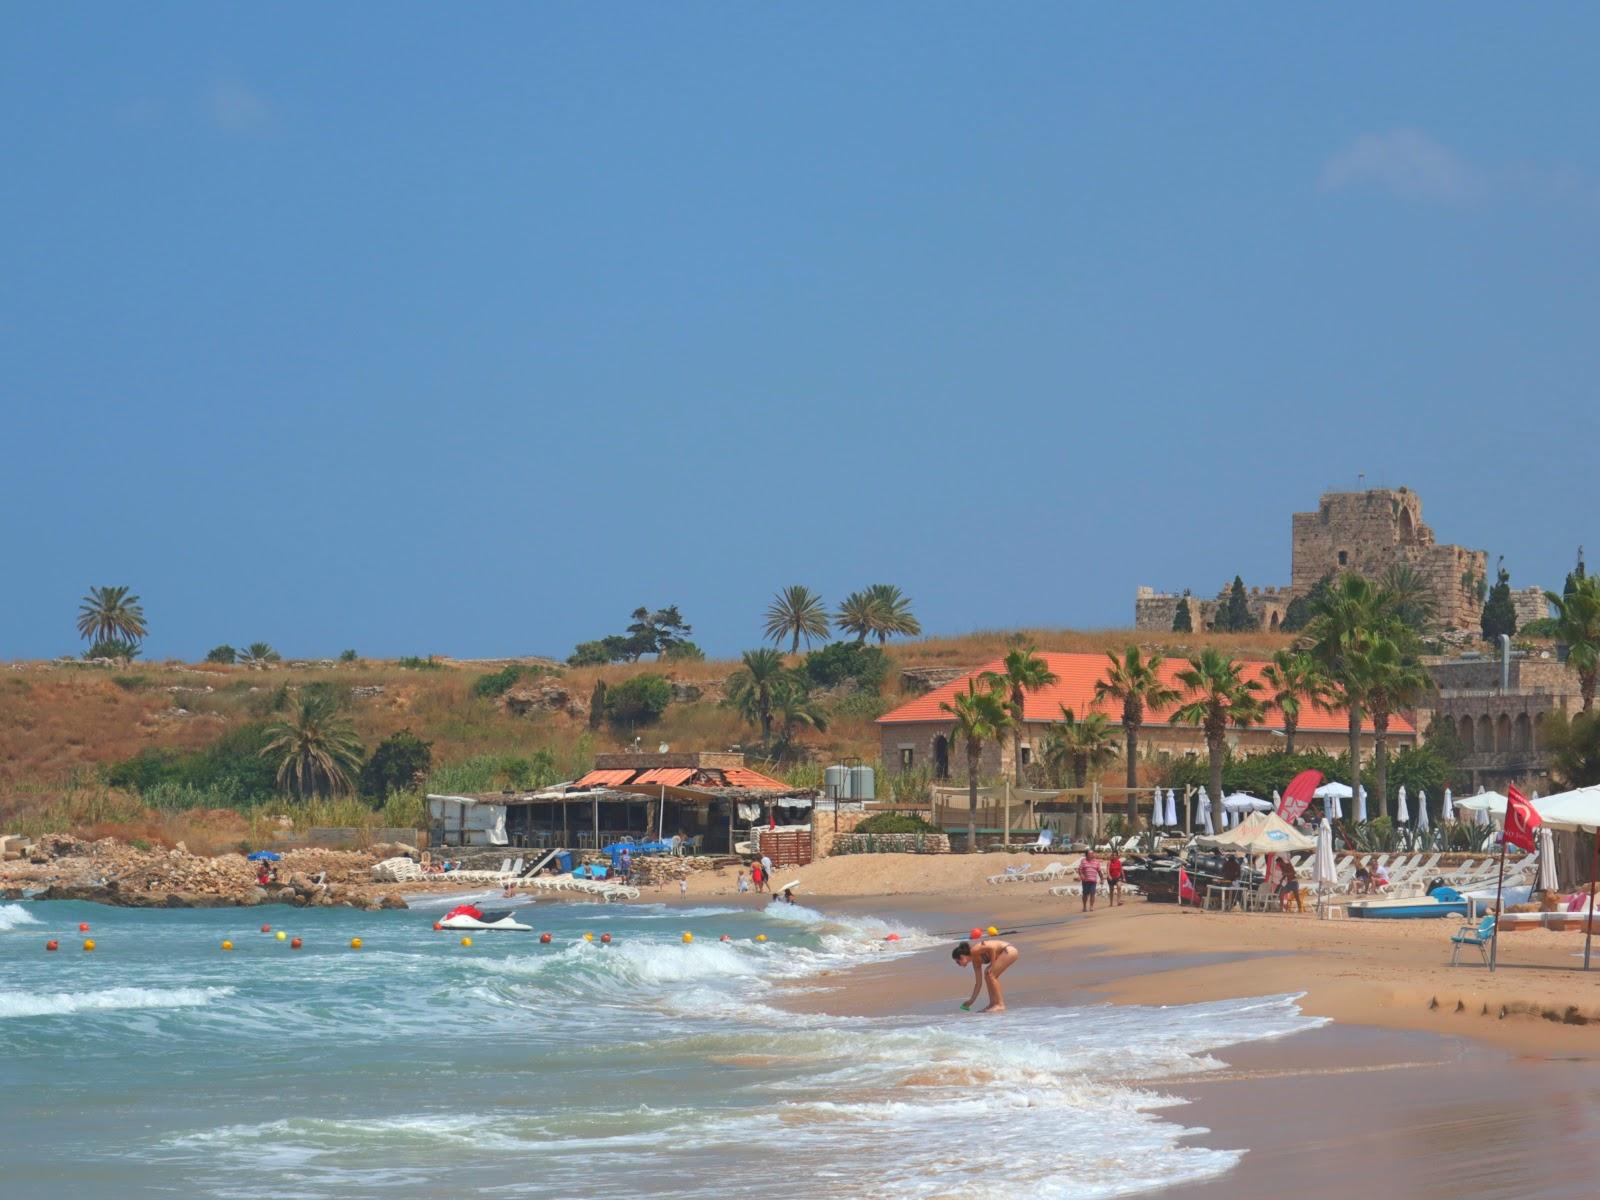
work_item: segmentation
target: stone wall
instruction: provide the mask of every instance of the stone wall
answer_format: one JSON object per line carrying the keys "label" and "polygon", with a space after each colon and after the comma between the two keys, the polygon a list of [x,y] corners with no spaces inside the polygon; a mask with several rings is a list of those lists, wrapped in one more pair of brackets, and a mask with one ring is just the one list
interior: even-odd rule
{"label": "stone wall", "polygon": [[861,834],[841,835],[834,843],[830,852],[837,854],[887,853],[950,853],[949,837],[941,833],[904,833],[900,834]]}
{"label": "stone wall", "polygon": [[[1136,590],[1135,611],[1135,629],[1164,632],[1172,631],[1182,593],[1158,593],[1153,588],[1142,586]],[[1278,587],[1253,587],[1248,590],[1247,606],[1253,618],[1261,629],[1274,629],[1282,619],[1291,598],[1290,589]],[[1203,631],[1212,624],[1231,587],[1231,581],[1213,599],[1189,595],[1191,621],[1196,631]]]}
{"label": "stone wall", "polygon": [[1549,605],[1542,588],[1536,587],[1513,589],[1512,600],[1516,616],[1516,625],[1519,630],[1532,621],[1548,618],[1551,614]]}

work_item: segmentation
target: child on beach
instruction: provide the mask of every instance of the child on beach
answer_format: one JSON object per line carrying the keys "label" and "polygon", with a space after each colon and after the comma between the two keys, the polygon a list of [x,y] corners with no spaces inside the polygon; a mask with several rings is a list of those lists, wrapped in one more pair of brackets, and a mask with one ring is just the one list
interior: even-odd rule
{"label": "child on beach", "polygon": [[972,966],[975,976],[973,991],[967,1002],[961,1005],[963,1011],[970,1011],[982,988],[987,988],[989,1003],[981,1012],[1004,1012],[1005,1008],[1003,993],[999,983],[999,976],[1021,956],[1015,946],[1005,941],[984,939],[975,946],[964,940],[952,951],[952,957],[958,966]]}
{"label": "child on beach", "polygon": [[681,897],[686,897],[688,894],[688,887],[686,878],[679,879],[679,889]]}
{"label": "child on beach", "polygon": [[1097,887],[1101,876],[1101,865],[1092,849],[1086,852],[1078,867],[1078,872],[1081,884],[1082,902],[1081,911],[1089,911],[1095,907]]}
{"label": "child on beach", "polygon": [[737,877],[737,892],[743,894],[749,892],[749,882],[744,871],[740,870]]}

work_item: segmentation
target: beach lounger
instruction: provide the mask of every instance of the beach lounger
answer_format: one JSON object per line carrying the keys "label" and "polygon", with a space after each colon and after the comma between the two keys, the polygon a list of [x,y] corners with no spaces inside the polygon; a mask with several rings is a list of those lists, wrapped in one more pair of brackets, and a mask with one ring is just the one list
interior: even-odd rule
{"label": "beach lounger", "polygon": [[1048,826],[1040,829],[1035,842],[1028,845],[1027,850],[1042,852],[1048,851],[1052,846],[1055,832]]}
{"label": "beach lounger", "polygon": [[1463,924],[1452,937],[1453,948],[1451,962],[1452,966],[1458,965],[1459,955],[1463,946],[1472,946],[1480,951],[1484,965],[1488,966],[1489,956],[1489,945],[1493,937],[1497,917],[1491,914],[1484,917],[1476,924]]}

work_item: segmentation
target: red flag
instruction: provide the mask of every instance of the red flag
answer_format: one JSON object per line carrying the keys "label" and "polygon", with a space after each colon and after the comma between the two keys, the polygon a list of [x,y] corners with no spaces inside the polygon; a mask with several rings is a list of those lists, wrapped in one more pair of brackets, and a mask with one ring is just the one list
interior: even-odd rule
{"label": "red flag", "polygon": [[1278,814],[1284,821],[1292,823],[1302,815],[1311,802],[1315,791],[1322,781],[1323,777],[1322,773],[1308,769],[1296,775],[1287,786],[1282,795]]}
{"label": "red flag", "polygon": [[1530,803],[1515,786],[1509,786],[1507,793],[1507,805],[1504,828],[1504,841],[1530,852],[1535,849],[1534,831],[1542,824],[1542,819]]}
{"label": "red flag", "polygon": [[1187,873],[1186,869],[1180,866],[1178,880],[1179,902],[1187,901],[1193,903],[1197,902],[1197,894]]}

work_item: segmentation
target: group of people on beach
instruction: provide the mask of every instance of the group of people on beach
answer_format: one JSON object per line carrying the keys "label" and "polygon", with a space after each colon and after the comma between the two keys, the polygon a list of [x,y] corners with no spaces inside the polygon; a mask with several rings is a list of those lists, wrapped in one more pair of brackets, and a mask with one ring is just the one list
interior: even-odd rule
{"label": "group of people on beach", "polygon": [[1106,897],[1108,905],[1120,905],[1124,902],[1123,891],[1125,868],[1119,852],[1113,849],[1102,863],[1093,849],[1089,849],[1077,867],[1081,892],[1081,911],[1086,912],[1095,910],[1100,882],[1106,883]]}

